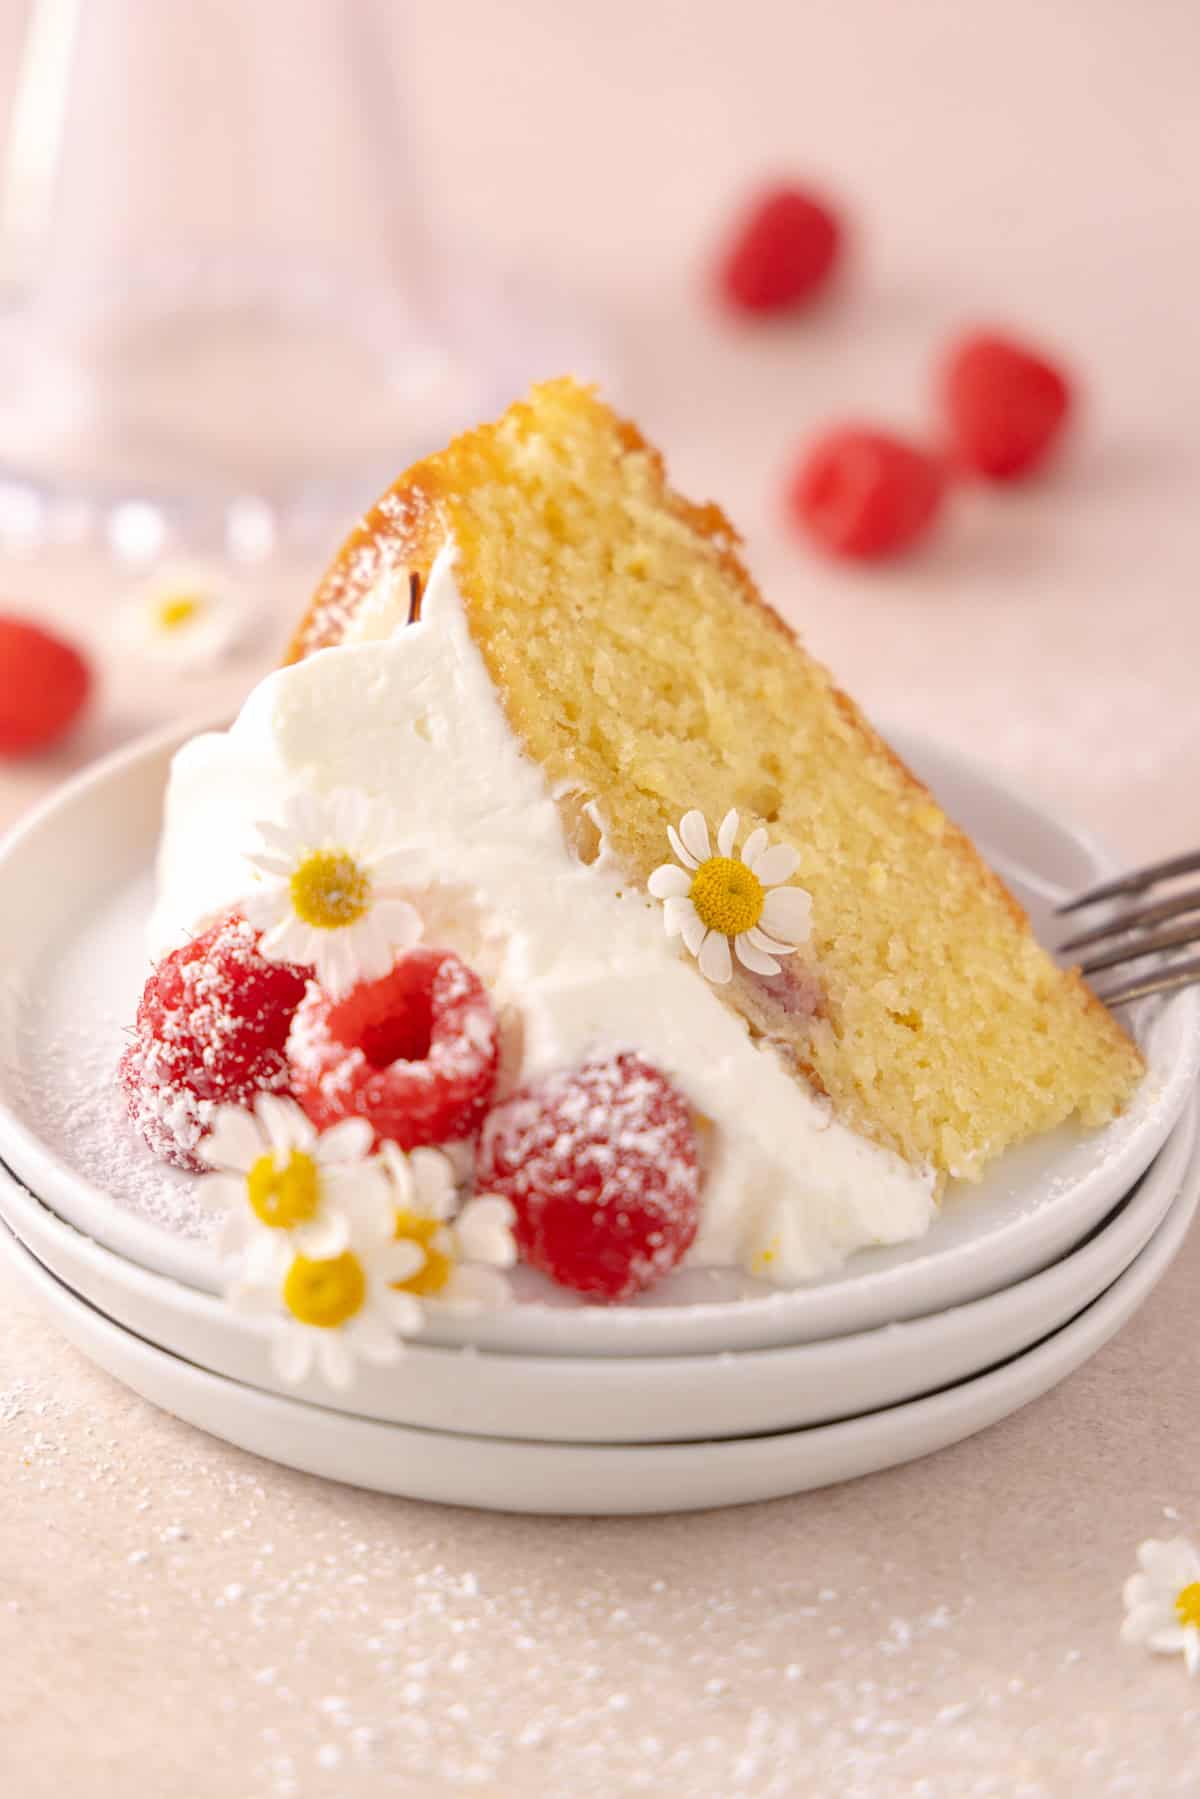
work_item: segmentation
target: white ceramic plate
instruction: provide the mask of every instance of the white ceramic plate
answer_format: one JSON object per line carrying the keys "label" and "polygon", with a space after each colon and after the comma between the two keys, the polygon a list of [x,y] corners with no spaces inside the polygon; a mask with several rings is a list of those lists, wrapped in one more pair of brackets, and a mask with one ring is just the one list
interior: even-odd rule
{"label": "white ceramic plate", "polygon": [[282,1398],[202,1370],[146,1344],[70,1293],[0,1225],[0,1248],[71,1342],[95,1362],[161,1408],[242,1448],[303,1471],[391,1494],[495,1510],[601,1515],[693,1510],[775,1498],[875,1472],[949,1446],[1014,1412],[1057,1385],[1106,1343],[1144,1301],[1181,1246],[1194,1214],[1199,1186],[1194,1167],[1182,1193],[1145,1249],[1112,1287],[1066,1327],[990,1373],[914,1402],[813,1429],[718,1442],[631,1446],[562,1445],[461,1435],[390,1425]]}
{"label": "white ceramic plate", "polygon": [[220,1300],[141,1269],[76,1232],[10,1179],[0,1175],[0,1215],[29,1251],[66,1286],[116,1323],[191,1363],[248,1384],[390,1423],[493,1437],[611,1444],[733,1437],[795,1429],[865,1413],[927,1394],[974,1375],[1015,1355],[1068,1322],[1119,1277],[1148,1242],[1179,1193],[1193,1156],[1195,1106],[1191,1106],[1133,1195],[1085,1245],[1043,1272],[994,1295],[920,1320],[792,1348],[664,1358],[519,1357],[469,1349],[411,1346],[397,1369],[361,1367],[353,1390],[341,1399],[315,1378],[298,1389],[280,1383],[271,1370],[266,1327],[230,1312]]}
{"label": "white ceramic plate", "polygon": [[[120,1255],[204,1291],[217,1288],[216,1262],[203,1239],[187,1181],[150,1158],[121,1116],[111,1074],[146,971],[142,937],[167,764],[183,733],[171,733],[100,764],[27,821],[0,850],[0,1155],[51,1209]],[[673,1355],[811,1342],[920,1316],[994,1292],[1054,1262],[1099,1223],[1145,1170],[1179,1116],[1200,1064],[1200,993],[1148,1006],[1137,1023],[1151,1072],[1126,1115],[1103,1133],[1062,1130],[1008,1155],[979,1187],[952,1191],[933,1229],[918,1244],[861,1252],[834,1278],[785,1293],[753,1287],[735,1273],[685,1269],[633,1305],[587,1308],[527,1271],[514,1309],[459,1324],[438,1318],[429,1340],[533,1355]],[[1109,873],[1111,865],[1092,843],[951,753],[897,734],[897,746],[1001,868],[1049,934],[1053,899]]]}

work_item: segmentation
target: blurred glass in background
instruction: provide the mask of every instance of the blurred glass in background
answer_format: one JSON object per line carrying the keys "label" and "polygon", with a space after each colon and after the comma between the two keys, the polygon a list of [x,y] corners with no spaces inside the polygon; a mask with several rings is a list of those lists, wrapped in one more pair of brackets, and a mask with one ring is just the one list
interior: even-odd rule
{"label": "blurred glass in background", "polygon": [[600,373],[576,323],[447,247],[409,128],[403,70],[376,0],[30,0],[24,14],[0,173],[0,540],[79,543],[98,538],[124,559],[150,559],[169,547],[196,547],[252,561],[340,528],[408,462],[477,417],[503,406],[536,373],[565,364]]}

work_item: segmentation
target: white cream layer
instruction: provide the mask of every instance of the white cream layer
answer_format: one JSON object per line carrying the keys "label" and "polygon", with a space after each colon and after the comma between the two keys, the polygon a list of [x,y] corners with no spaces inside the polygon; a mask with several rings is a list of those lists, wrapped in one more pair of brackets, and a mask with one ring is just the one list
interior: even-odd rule
{"label": "white cream layer", "polygon": [[359,617],[358,639],[271,674],[252,693],[230,732],[195,738],[174,759],[168,791],[151,946],[158,953],[245,895],[251,883],[243,852],[256,841],[255,821],[279,818],[286,794],[353,787],[392,807],[413,862],[412,897],[426,918],[426,941],[448,943],[476,961],[509,1019],[506,1083],[575,1063],[595,1049],[636,1048],[664,1071],[715,1126],[705,1183],[703,1224],[690,1259],[710,1264],[742,1263],[784,1285],[828,1272],[863,1245],[904,1241],[924,1233],[934,1217],[933,1180],[831,1119],[828,1106],[795,1083],[770,1047],[752,1041],[742,1021],[720,1001],[681,946],[666,937],[659,903],[625,886],[606,856],[586,867],[571,852],[542,772],[519,748],[467,626],[448,547],[432,569],[418,623],[407,627],[407,576],[381,587]]}

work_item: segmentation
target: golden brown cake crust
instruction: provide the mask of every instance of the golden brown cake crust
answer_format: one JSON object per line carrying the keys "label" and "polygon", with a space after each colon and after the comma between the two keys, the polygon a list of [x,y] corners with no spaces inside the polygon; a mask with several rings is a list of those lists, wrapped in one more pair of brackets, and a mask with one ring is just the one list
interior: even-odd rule
{"label": "golden brown cake crust", "polygon": [[[1044,1035],[1048,1015],[1096,1075],[1092,1094],[1080,1073],[1077,1092],[1047,1095],[1040,1121],[1034,1083],[1026,1121],[1011,1140],[1079,1110],[1095,1122],[1115,1111],[1137,1080],[1142,1064],[1133,1044],[1076,973],[1062,974],[1036,949],[1025,912],[960,829],[947,820],[926,790],[762,598],[737,554],[738,535],[717,505],[694,505],[668,488],[663,460],[632,423],[617,418],[589,391],[565,381],[547,383],[493,425],[469,433],[406,472],[352,532],[323,578],[289,652],[292,661],[344,639],[368,593],[390,572],[405,570],[424,578],[450,535],[462,545],[495,528],[496,510],[470,507],[471,492],[503,486],[504,457],[533,457],[540,437],[564,425],[605,443],[602,460],[637,464],[638,502],[673,520],[707,582],[724,582],[733,616],[740,603],[780,641],[777,661],[800,705],[808,704],[835,757],[874,771],[866,800],[901,816],[910,854],[943,869],[943,881],[990,931],[998,913],[1007,918],[1017,970],[1012,987],[1024,984]],[[973,1095],[965,1088],[939,1125],[936,1105],[920,1129],[904,1131],[877,1092],[881,1076],[864,1069],[861,1041],[883,1036],[885,1057],[907,1047],[904,1023],[920,985],[903,965],[885,960],[886,944],[867,945],[866,975],[836,940],[823,943],[817,997],[803,1009],[787,1002],[812,975],[795,962],[774,988],[742,974],[721,994],[816,1087],[828,1091],[848,1121],[914,1160],[953,1172],[973,1173],[999,1148],[993,1126],[972,1119]],[[548,766],[556,790],[571,783],[570,728],[535,716],[551,705],[521,703],[519,665],[513,685],[513,641],[543,627],[531,586],[512,603],[494,601],[484,576],[466,579],[463,589],[468,618],[514,730],[531,755]],[[618,816],[614,843],[629,878],[642,885],[665,849],[665,823],[695,801],[688,792],[651,791],[627,772],[622,812],[641,806],[641,828]],[[808,875],[803,867],[800,878],[831,913],[846,904],[846,870]],[[747,825],[763,823],[789,841],[788,818],[735,792],[720,801],[740,805]],[[977,1092],[987,1073],[986,1029],[976,1045],[962,1044]],[[870,999],[858,1029],[849,1022],[871,981],[895,991],[894,1004]],[[1043,1043],[1036,1083],[1050,1088],[1052,1062]],[[933,1056],[941,1071],[927,1080],[953,1080],[944,1047]],[[535,470],[545,507],[544,488],[557,471]],[[992,984],[1006,1005],[1011,996],[1001,980]],[[564,803],[564,826],[571,832],[570,804]],[[586,786],[595,791],[595,757]],[[803,845],[793,823],[791,841]]]}

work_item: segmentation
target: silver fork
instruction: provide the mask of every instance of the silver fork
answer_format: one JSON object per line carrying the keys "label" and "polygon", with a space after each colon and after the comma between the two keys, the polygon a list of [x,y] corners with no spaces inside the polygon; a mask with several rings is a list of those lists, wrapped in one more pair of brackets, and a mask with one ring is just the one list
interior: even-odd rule
{"label": "silver fork", "polygon": [[[1164,958],[1157,965],[1108,986],[1097,986],[1098,995],[1110,1006],[1122,1005],[1155,993],[1172,992],[1200,982],[1200,955],[1174,959],[1166,953],[1200,944],[1200,883],[1192,883],[1146,903],[1119,910],[1103,923],[1072,936],[1059,946],[1059,956],[1082,950],[1089,952],[1079,965],[1084,976],[1102,975],[1153,956]],[[1154,887],[1200,871],[1199,851],[1159,862],[1090,889],[1056,908],[1060,915],[1071,914],[1101,902],[1148,894]]]}

